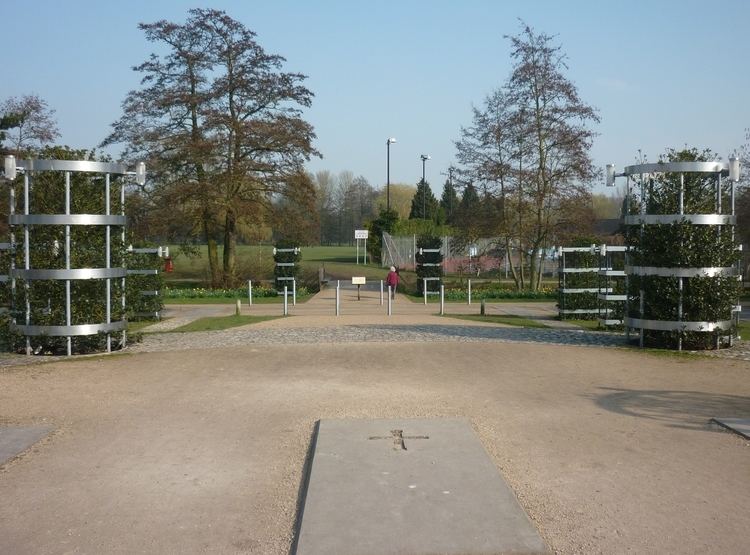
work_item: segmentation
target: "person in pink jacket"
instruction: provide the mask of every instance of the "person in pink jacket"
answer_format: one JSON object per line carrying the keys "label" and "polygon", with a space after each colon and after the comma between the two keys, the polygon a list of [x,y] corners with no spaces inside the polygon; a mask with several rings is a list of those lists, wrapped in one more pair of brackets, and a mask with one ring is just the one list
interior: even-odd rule
{"label": "person in pink jacket", "polygon": [[395,299],[396,288],[397,288],[399,281],[399,275],[394,266],[391,266],[388,274],[386,278],[386,286],[389,286],[391,289],[391,299]]}

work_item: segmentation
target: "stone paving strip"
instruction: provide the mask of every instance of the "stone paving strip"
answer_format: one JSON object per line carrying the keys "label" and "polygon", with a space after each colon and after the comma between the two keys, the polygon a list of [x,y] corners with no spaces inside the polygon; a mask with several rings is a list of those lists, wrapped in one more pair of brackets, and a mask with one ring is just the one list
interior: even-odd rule
{"label": "stone paving strip", "polygon": [[512,327],[500,327],[433,324],[415,325],[363,325],[316,327],[274,328],[255,328],[251,326],[218,331],[183,333],[169,333],[145,334],[142,342],[128,347],[129,352],[145,352],[216,348],[256,344],[291,344],[373,342],[490,342],[494,341],[507,342],[542,343],[566,345],[599,346],[624,346],[624,335],[620,334],[573,330]]}
{"label": "stone paving strip", "polygon": [[[624,334],[578,330],[488,326],[430,324],[410,325],[378,325],[327,326],[278,328],[251,326],[218,331],[182,333],[144,333],[142,342],[128,345],[125,352],[135,353],[219,348],[255,344],[291,344],[377,342],[515,342],[604,347],[622,347],[626,345]],[[739,341],[731,348],[714,351],[701,351],[692,353],[711,357],[750,361],[750,341]],[[0,367],[7,367],[68,359],[63,356],[27,356],[2,352],[0,356]]]}

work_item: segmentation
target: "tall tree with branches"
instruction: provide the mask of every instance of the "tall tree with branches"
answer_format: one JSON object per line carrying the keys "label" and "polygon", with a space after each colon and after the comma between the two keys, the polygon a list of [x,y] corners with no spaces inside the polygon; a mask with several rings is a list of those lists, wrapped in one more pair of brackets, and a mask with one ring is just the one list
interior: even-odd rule
{"label": "tall tree with branches", "polygon": [[594,135],[590,125],[599,121],[596,110],[582,101],[574,84],[565,76],[566,58],[560,46],[553,45],[553,37],[537,33],[525,24],[520,35],[510,37],[513,69],[505,84],[487,98],[482,109],[474,108],[472,125],[461,130],[461,138],[456,142],[458,159],[462,163],[464,172],[498,198],[497,206],[502,212],[500,227],[507,248],[514,247],[520,256],[511,269],[518,289],[538,290],[540,284],[543,253],[554,239],[554,231],[567,200],[583,196],[595,174],[589,154]]}
{"label": "tall tree with branches", "polygon": [[[164,195],[179,202],[190,213],[208,246],[212,285],[228,285],[235,280],[236,239],[240,228],[253,223],[262,224],[273,211],[273,200],[289,193],[302,182],[298,179],[304,162],[319,154],[313,145],[315,135],[312,126],[302,118],[302,109],[310,106],[313,95],[303,84],[307,76],[283,71],[284,57],[265,52],[255,39],[256,34],[223,12],[210,9],[191,9],[184,25],[163,21],[140,25],[149,41],[168,46],[168,54],[152,54],[149,60],[133,69],[144,74],[141,89],[129,92],[123,104],[124,114],[103,144],[125,142],[128,146],[127,157],[147,157],[156,170],[155,176]],[[220,236],[223,243],[223,260],[220,268],[216,241]]]}
{"label": "tall tree with branches", "polygon": [[18,97],[10,97],[0,104],[0,143],[7,140],[6,148],[17,156],[28,156],[48,145],[60,136],[54,116],[55,110],[50,108],[45,100],[37,95],[31,94]]}

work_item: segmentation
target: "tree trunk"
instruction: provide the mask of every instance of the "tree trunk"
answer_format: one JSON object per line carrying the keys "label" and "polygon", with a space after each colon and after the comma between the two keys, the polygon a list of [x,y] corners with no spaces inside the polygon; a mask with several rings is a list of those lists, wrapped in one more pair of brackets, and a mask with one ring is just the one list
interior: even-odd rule
{"label": "tree trunk", "polygon": [[236,255],[236,216],[231,206],[227,211],[225,218],[224,243],[223,260],[224,282],[225,287],[233,287],[236,283],[236,273],[235,269]]}
{"label": "tree trunk", "polygon": [[538,291],[539,281],[539,274],[538,270],[539,260],[538,253],[539,255],[539,248],[535,246],[532,250],[530,257],[529,280],[529,290],[533,292]]}
{"label": "tree trunk", "polygon": [[220,283],[219,269],[217,247],[216,241],[213,237],[213,230],[210,215],[205,211],[202,216],[202,223],[204,238],[207,245],[211,287],[218,287]]}

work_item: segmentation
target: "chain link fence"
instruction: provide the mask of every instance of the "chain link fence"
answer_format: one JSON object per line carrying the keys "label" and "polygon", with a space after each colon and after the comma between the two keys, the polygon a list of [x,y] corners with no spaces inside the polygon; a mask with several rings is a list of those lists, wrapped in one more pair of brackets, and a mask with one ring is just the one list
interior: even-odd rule
{"label": "chain link fence", "polygon": [[[472,274],[479,276],[489,272],[498,272],[501,276],[510,277],[510,262],[517,263],[517,254],[516,249],[511,249],[509,260],[504,245],[500,238],[481,238],[469,243],[465,240],[445,235],[441,240],[441,253],[443,257],[443,270],[445,274],[451,273]],[[385,267],[394,266],[400,269],[414,270],[416,268],[417,240],[417,235],[403,236],[396,236],[383,232],[382,244],[381,265]],[[557,263],[553,248],[543,260],[543,275],[554,275],[557,268]]]}

